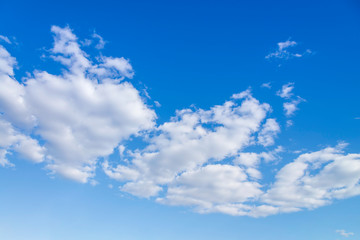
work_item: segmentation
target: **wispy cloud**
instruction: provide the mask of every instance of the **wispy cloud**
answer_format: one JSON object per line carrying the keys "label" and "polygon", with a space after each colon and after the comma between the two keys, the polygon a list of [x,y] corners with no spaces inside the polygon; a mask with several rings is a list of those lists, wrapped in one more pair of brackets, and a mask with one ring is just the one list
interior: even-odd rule
{"label": "wispy cloud", "polygon": [[298,108],[297,106],[302,102],[306,101],[300,97],[296,97],[298,98],[291,100],[293,101],[287,102],[286,101],[283,105],[284,111],[285,111],[285,115],[288,117],[292,116]]}
{"label": "wispy cloud", "polygon": [[[298,104],[305,101],[304,99],[298,96],[297,97],[293,97],[293,95],[294,83],[288,83],[284,85],[283,85],[281,89],[277,91],[277,95],[287,100],[288,101],[283,104],[284,112],[285,110],[285,115],[288,117],[292,116],[298,108]],[[291,124],[286,124],[289,126],[290,126],[294,123],[292,121]]]}
{"label": "wispy cloud", "polygon": [[352,232],[348,232],[344,230],[336,230],[336,232],[345,237],[353,236],[355,234]]}
{"label": "wispy cloud", "polygon": [[1,40],[9,44],[11,44],[11,42],[8,37],[1,35],[0,36],[0,40]]}
{"label": "wispy cloud", "polygon": [[98,41],[96,45],[95,44],[95,48],[99,49],[103,49],[106,43],[106,42],[100,35],[95,32],[92,35],[92,37]]}
{"label": "wispy cloud", "polygon": [[290,40],[286,40],[288,41],[277,43],[277,49],[273,52],[272,52],[265,56],[265,59],[273,59],[271,58],[277,59],[288,60],[292,58],[300,58],[308,54],[310,54],[313,52],[309,49],[308,49],[301,53],[292,51],[290,49],[298,45],[298,43],[294,41]]}
{"label": "wispy cloud", "polygon": [[286,99],[290,98],[293,94],[292,91],[294,88],[294,83],[290,82],[292,83],[288,83],[284,85],[283,85],[281,90],[278,90],[276,94],[282,98],[286,98]]}
{"label": "wispy cloud", "polygon": [[266,82],[268,83],[264,83],[260,86],[263,88],[266,88],[271,89],[271,87],[272,87],[270,82]]}

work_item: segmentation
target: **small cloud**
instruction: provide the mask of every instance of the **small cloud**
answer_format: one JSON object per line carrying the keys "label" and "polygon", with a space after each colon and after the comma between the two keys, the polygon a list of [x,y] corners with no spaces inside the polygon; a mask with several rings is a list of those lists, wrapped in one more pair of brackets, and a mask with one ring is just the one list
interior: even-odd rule
{"label": "small cloud", "polygon": [[287,120],[286,123],[286,127],[289,127],[293,125],[293,121],[291,120]]}
{"label": "small cloud", "polygon": [[277,91],[277,93],[276,94],[282,98],[287,98],[287,99],[291,97],[293,95],[292,91],[294,88],[294,83],[288,83],[284,85],[283,85],[281,90]]}
{"label": "small cloud", "polygon": [[276,45],[278,45],[278,49],[279,51],[283,51],[287,48],[297,45],[298,44],[294,41],[292,41],[288,40],[284,42],[280,42]]}
{"label": "small cloud", "polygon": [[360,120],[360,117],[356,117],[353,119]]}
{"label": "small cloud", "polygon": [[161,107],[161,105],[158,101],[154,101],[156,107]]}
{"label": "small cloud", "polygon": [[266,88],[271,89],[271,83],[269,82],[265,83],[264,82],[261,86],[262,88]]}
{"label": "small cloud", "polygon": [[[285,113],[286,116],[289,117],[294,114],[294,112],[298,109],[297,106],[300,103],[305,101],[306,100],[298,96],[295,98],[293,98],[293,94],[294,95],[292,92],[294,88],[294,83],[288,83],[284,85],[283,85],[281,89],[276,92],[276,96],[277,95],[284,99],[287,99],[287,102],[284,103],[283,106]],[[287,124],[287,126],[291,126],[293,123],[288,121]]]}
{"label": "small cloud", "polygon": [[146,88],[144,89],[143,90],[144,94],[147,99],[151,99],[151,98]]}
{"label": "small cloud", "polygon": [[276,51],[272,52],[265,56],[265,59],[269,59],[273,58],[278,59],[288,60],[292,58],[300,58],[308,54],[310,54],[313,52],[309,49],[305,50],[306,51],[302,53],[298,53],[290,51],[289,49],[297,45],[298,45],[298,43],[289,39],[288,41],[282,42],[277,43],[277,47]]}
{"label": "small cloud", "polygon": [[344,230],[336,230],[336,232],[345,237],[348,237],[354,235],[354,233],[352,232],[347,232]]}
{"label": "small cloud", "polygon": [[295,154],[299,154],[304,151],[302,150],[296,150],[292,152]]}
{"label": "small cloud", "polygon": [[285,102],[283,105],[285,113],[286,116],[288,117],[294,114],[295,111],[298,110],[297,105],[300,103],[306,101],[300,97],[297,97],[297,99],[293,100],[290,102]]}
{"label": "small cloud", "polygon": [[104,40],[100,35],[95,32],[92,35],[93,38],[98,40],[98,42],[95,46],[95,48],[99,49],[103,49],[106,43],[106,41],[104,41]]}
{"label": "small cloud", "polygon": [[9,44],[11,44],[11,42],[8,37],[1,35],[0,36],[0,40],[1,40]]}
{"label": "small cloud", "polygon": [[83,40],[85,41],[80,41],[81,45],[84,46],[90,46],[92,44],[92,40],[88,39]]}
{"label": "small cloud", "polygon": [[93,179],[91,181],[90,179],[90,184],[93,186],[95,186],[99,184],[99,182]]}

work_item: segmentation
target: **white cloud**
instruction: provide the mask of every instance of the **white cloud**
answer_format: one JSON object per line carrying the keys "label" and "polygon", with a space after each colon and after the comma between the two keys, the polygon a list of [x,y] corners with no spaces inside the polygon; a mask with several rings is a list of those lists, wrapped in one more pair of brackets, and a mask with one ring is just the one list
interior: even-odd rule
{"label": "white cloud", "polygon": [[[14,70],[17,62],[4,47],[0,45],[0,166],[12,166],[7,157],[14,153],[36,163],[43,162],[47,169],[71,179],[95,185],[99,182],[94,179],[96,167],[100,165],[109,178],[119,181],[120,190],[139,197],[152,198],[163,204],[188,206],[201,213],[217,212],[234,215],[245,215],[257,217],[316,208],[330,203],[334,200],[360,195],[360,154],[346,154],[343,149],[346,145],[340,144],[334,148],[329,147],[318,151],[300,154],[295,160],[289,161],[276,173],[274,182],[265,182],[267,174],[273,173],[275,169],[268,167],[268,172],[262,172],[263,165],[272,166],[279,163],[284,148],[276,145],[269,149],[274,144],[280,128],[274,117],[270,117],[271,109],[269,104],[260,102],[252,96],[250,89],[233,95],[230,100],[205,110],[192,108],[178,110],[170,120],[159,125],[155,125],[156,113],[145,104],[138,91],[125,78],[133,78],[134,72],[128,59],[103,56],[91,58],[80,47],[79,41],[68,27],[62,28],[53,26],[54,44],[50,52],[52,58],[64,65],[62,74],[54,75],[45,71],[35,70],[33,74],[22,82],[15,79]],[[284,107],[287,116],[293,114],[302,98],[293,96],[294,83],[288,83],[277,94],[285,100]],[[140,136],[145,146],[138,149],[129,149],[125,147],[132,136]],[[290,41],[278,45],[280,51],[284,51],[295,44]],[[116,160],[108,156],[112,154],[120,156]]]}
{"label": "white cloud", "polygon": [[348,237],[354,235],[354,233],[352,232],[348,232],[344,230],[336,230],[336,232],[345,237]]}
{"label": "white cloud", "polygon": [[8,154],[7,150],[6,149],[0,148],[0,166],[4,167],[7,166],[13,166],[13,164],[8,161],[10,160],[8,160],[6,155]]}
{"label": "white cloud", "polygon": [[12,150],[17,152],[24,158],[28,160],[32,161],[36,163],[42,162],[44,159],[44,153],[45,149],[39,145],[38,141],[30,137],[20,133],[14,129],[12,125],[8,122],[0,117],[0,166],[7,166],[5,165],[11,166],[12,164],[7,160],[6,155],[11,153]]}
{"label": "white cloud", "polygon": [[[138,92],[130,83],[125,81],[121,82],[124,78],[133,76],[132,68],[128,61],[123,58],[101,57],[98,64],[91,62],[85,52],[81,49],[77,38],[68,27],[62,28],[53,25],[51,29],[54,34],[54,44],[51,50],[51,57],[65,66],[65,71],[60,75],[53,75],[45,71],[36,70],[33,75],[27,79],[25,84],[20,83],[13,78],[13,68],[16,62],[2,46],[0,50],[0,79],[2,87],[0,91],[0,112],[4,113],[2,117],[20,128],[40,137],[45,142],[43,146],[46,157],[46,168],[76,181],[85,182],[94,176],[94,172],[98,159],[110,155],[120,142],[139,132],[153,127],[156,116],[153,110],[149,109],[142,100]],[[30,156],[30,149],[36,144],[29,137],[24,135],[25,139],[20,141],[18,145],[10,149],[34,158],[37,156]]]}
{"label": "white cloud", "polygon": [[[293,94],[292,92],[294,88],[294,83],[288,83],[283,85],[281,90],[278,90],[276,94],[282,98],[286,99],[288,101],[283,104],[284,112],[285,110],[285,115],[288,117],[292,116],[297,109],[298,111],[298,109],[297,105],[300,103],[305,101],[304,99],[298,96],[295,98],[293,98]],[[287,122],[287,124],[293,124],[293,122]]]}
{"label": "white cloud", "polygon": [[[183,172],[193,170],[211,161],[220,161],[230,157],[235,157],[240,150],[246,146],[256,143],[252,140],[255,132],[259,130],[262,122],[269,110],[269,105],[265,104],[261,104],[246,91],[235,96],[236,99],[226,102],[222,105],[215,106],[208,110],[199,109],[195,111],[190,109],[186,109],[177,111],[177,115],[168,122],[161,125],[156,129],[156,134],[149,139],[149,145],[143,150],[138,150],[133,153],[131,167],[139,171],[139,178],[130,185],[133,187],[138,183],[142,185],[145,182],[160,186],[171,183],[177,175]],[[238,103],[239,97],[243,97],[241,104]],[[114,173],[120,167],[116,167],[113,170]],[[141,194],[137,189],[137,195]],[[148,197],[148,192],[144,193]],[[107,174],[111,177],[113,174]]]}
{"label": "white cloud", "polygon": [[196,211],[203,212],[215,212],[217,208],[222,208],[231,203],[235,204],[244,202],[257,197],[263,192],[260,189],[260,184],[250,181],[248,181],[247,176],[240,167],[223,164],[218,164],[214,165],[208,165],[199,169],[188,171],[179,176],[168,188],[167,194],[165,198],[160,198],[156,201],[172,205],[185,205],[196,206]]}
{"label": "white cloud", "polygon": [[274,150],[266,152],[262,152],[258,153],[254,152],[240,152],[238,156],[234,159],[234,163],[242,165],[246,167],[255,168],[260,164],[260,160],[262,160],[263,159],[266,163],[274,161],[281,158],[277,155],[285,150],[282,146],[277,146]]}
{"label": "white cloud", "polygon": [[13,76],[14,74],[14,73],[13,69],[16,64],[16,61],[2,45],[0,45],[0,71],[1,75],[8,75]]}
{"label": "white cloud", "polygon": [[305,50],[306,51],[302,53],[298,53],[289,51],[289,49],[299,44],[295,41],[289,40],[286,41],[277,43],[277,48],[275,52],[270,53],[266,56],[264,57],[267,59],[275,58],[276,59],[288,60],[292,58],[300,58],[304,56],[305,55],[313,53],[309,49]]}
{"label": "white cloud", "polygon": [[9,44],[11,44],[11,42],[8,37],[1,35],[0,36],[0,40],[1,40]]}
{"label": "white cloud", "polygon": [[293,125],[294,124],[292,120],[287,120],[286,123],[286,127],[289,127]]}
{"label": "white cloud", "polygon": [[261,145],[265,146],[269,146],[274,144],[275,143],[274,138],[280,131],[280,128],[278,124],[275,119],[270,118],[266,120],[266,121],[258,135],[258,141]]}
{"label": "white cloud", "polygon": [[360,194],[360,154],[343,154],[344,144],[340,144],[334,148],[329,147],[316,152],[302,154],[292,162],[284,166],[276,175],[276,180],[272,187],[262,196],[261,201],[279,208],[280,211],[291,209],[295,211],[305,208],[312,209],[329,204],[335,199],[339,199],[346,198]]}
{"label": "white cloud", "polygon": [[[167,166],[156,166],[162,170],[154,174],[160,174],[165,171],[173,172],[173,178],[164,180],[152,175],[141,174],[137,180],[127,182],[120,190],[142,197],[158,196],[157,202],[165,204],[187,206],[193,207],[195,211],[202,213],[219,212],[234,215],[246,215],[256,217],[261,217],[279,213],[295,212],[305,209],[312,209],[329,204],[335,199],[346,198],[360,194],[360,154],[343,154],[344,143],[334,148],[329,147],[316,152],[302,154],[293,161],[287,164],[275,175],[275,183],[265,186],[260,183],[261,173],[257,168],[261,164],[260,160],[264,158],[265,161],[274,159],[276,154],[284,150],[282,148],[278,148],[271,152],[255,153],[241,153],[235,162],[238,166],[227,163],[207,161],[207,163],[188,168],[176,174]],[[142,167],[152,167],[146,164]],[[167,191],[162,187],[167,185]],[[174,158],[168,158],[170,162]],[[182,156],[186,158],[187,154]]]}
{"label": "white cloud", "polygon": [[133,182],[129,182],[122,186],[120,188],[121,191],[129,193],[135,196],[147,198],[149,198],[158,194],[162,189],[161,187],[153,183],[152,181],[141,180],[139,181]]}
{"label": "white cloud", "polygon": [[261,86],[261,87],[271,89],[271,83],[269,82],[265,83],[264,82]]}
{"label": "white cloud", "polygon": [[299,103],[304,102],[305,100],[299,97],[298,98],[293,100],[289,102],[285,102],[283,105],[284,111],[285,111],[285,115],[288,117],[293,115],[296,110],[298,110],[298,107],[297,107]]}
{"label": "white cloud", "polygon": [[154,101],[155,106],[157,107],[161,107],[161,105],[158,101]]}
{"label": "white cloud", "polygon": [[276,94],[282,98],[288,99],[289,98],[293,95],[292,91],[294,88],[294,83],[288,83],[284,85],[283,85],[281,90],[277,91],[277,93]]}
{"label": "white cloud", "polygon": [[103,49],[106,43],[106,41],[104,41],[104,40],[100,35],[95,32],[92,34],[92,37],[98,40],[98,42],[95,46],[95,48],[99,49]]}

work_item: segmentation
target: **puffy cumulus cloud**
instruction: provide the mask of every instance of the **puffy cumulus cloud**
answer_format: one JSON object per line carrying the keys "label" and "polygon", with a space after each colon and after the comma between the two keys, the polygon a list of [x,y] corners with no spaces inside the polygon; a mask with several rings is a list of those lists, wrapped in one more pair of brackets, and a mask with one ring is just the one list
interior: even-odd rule
{"label": "puffy cumulus cloud", "polygon": [[[335,200],[360,195],[360,154],[345,154],[343,144],[313,152],[301,153],[292,161],[287,160],[284,166],[278,167],[284,147],[274,145],[281,128],[275,118],[271,117],[271,108],[269,104],[258,101],[248,90],[235,94],[222,104],[213,106],[208,109],[189,108],[180,110],[170,120],[159,125],[155,125],[156,113],[147,106],[137,90],[126,80],[135,74],[128,59],[103,56],[92,58],[80,48],[80,42],[69,27],[61,28],[53,25],[54,44],[49,52],[51,58],[62,64],[64,68],[61,74],[55,75],[45,71],[35,70],[32,75],[20,82],[15,78],[14,70],[17,66],[16,59],[0,44],[0,166],[11,166],[8,156],[13,153],[36,163],[42,162],[48,170],[80,182],[96,185],[95,168],[100,165],[109,178],[119,181],[119,190],[139,197],[151,198],[162,204],[187,206],[202,214],[215,212],[240,216],[260,217],[281,213],[312,209],[328,204]],[[285,108],[287,115],[293,114],[300,98],[293,95],[294,84],[288,83],[278,93],[288,104]],[[126,147],[132,136],[137,136],[142,143],[132,148]],[[294,44],[290,42],[279,45],[279,50],[283,51]],[[263,177],[275,173],[274,182],[266,182],[271,178]],[[119,158],[107,157],[114,152]]]}
{"label": "puffy cumulus cloud", "polygon": [[0,81],[1,85],[0,90],[0,113],[9,121],[14,125],[29,128],[33,127],[35,123],[35,119],[28,110],[24,98],[25,92],[24,85],[20,84],[14,77],[14,69],[17,64],[16,59],[10,55],[10,54],[4,47],[0,45]]}
{"label": "puffy cumulus cloud", "polygon": [[[54,75],[45,71],[35,70],[32,76],[27,78],[24,83],[17,81],[14,77],[13,69],[16,63],[15,59],[1,46],[0,51],[0,110],[3,120],[7,122],[4,139],[10,142],[3,145],[2,160],[5,152],[14,151],[25,155],[37,162],[45,158],[47,169],[79,182],[86,182],[93,177],[96,164],[100,158],[110,155],[120,142],[142,131],[153,128],[156,116],[153,110],[149,109],[131,83],[122,80],[126,78],[132,78],[133,72],[130,63],[125,58],[100,57],[96,63],[90,60],[89,56],[81,49],[78,40],[69,27],[62,28],[54,26],[50,29],[54,35],[54,44],[50,52],[52,58],[62,64],[65,68],[61,75]],[[36,136],[42,140],[42,146],[29,136]],[[12,130],[12,124],[21,132]]]}
{"label": "puffy cumulus cloud", "polygon": [[360,154],[345,154],[343,151],[345,144],[340,144],[333,148],[330,147],[314,152],[302,154],[292,162],[285,165],[275,176],[276,180],[272,186],[261,198],[262,201],[277,208],[280,212],[297,211],[304,209],[312,209],[329,204],[335,199],[341,199],[346,198],[360,194]]}
{"label": "puffy cumulus cloud", "polygon": [[300,211],[304,209],[313,209],[330,203],[335,199],[346,198],[360,194],[360,154],[345,154],[343,150],[344,144],[340,144],[334,148],[329,147],[319,151],[300,154],[297,158],[284,166],[276,173],[274,182],[265,182],[262,177],[265,163],[268,168],[278,163],[281,158],[280,154],[286,150],[280,145],[269,151],[245,151],[251,147],[267,147],[274,144],[274,137],[281,129],[274,118],[267,118],[270,108],[269,104],[262,104],[252,96],[249,90],[234,95],[230,100],[221,105],[214,106],[208,110],[198,109],[185,109],[177,111],[176,116],[158,127],[146,140],[150,143],[143,149],[137,149],[133,151],[122,152],[127,160],[113,167],[107,163],[103,167],[109,177],[118,180],[123,183],[119,190],[141,197],[154,197],[159,203],[177,206],[188,206],[200,213],[211,213],[216,212],[239,216],[263,217],[274,214]]}
{"label": "puffy cumulus cloud", "polygon": [[225,209],[221,211],[232,214],[229,210],[225,210],[230,204],[235,205],[241,205],[241,203],[254,199],[262,193],[260,184],[249,180],[242,168],[235,166],[224,164],[210,164],[195,170],[191,170],[184,173],[179,176],[169,185],[166,197],[157,199],[158,202],[174,205],[185,205],[196,206],[196,210],[200,212],[217,212],[222,209]]}
{"label": "puffy cumulus cloud", "polygon": [[[139,190],[144,183],[148,184],[153,184],[154,189],[161,190],[161,188],[155,188],[172,183],[177,176],[182,173],[193,170],[206,164],[212,162],[221,162],[228,158],[235,157],[244,147],[256,144],[255,137],[255,133],[258,132],[270,108],[268,104],[262,104],[252,96],[248,90],[242,93],[234,95],[232,100],[226,102],[222,105],[213,106],[210,110],[196,109],[198,110],[187,109],[179,110],[176,115],[170,121],[158,126],[152,136],[148,138],[149,144],[145,149],[133,151],[130,155],[132,163],[128,166],[116,166],[111,170],[106,164],[105,169],[109,177],[114,177],[118,179],[126,179],[129,168],[134,169],[139,172],[137,179],[131,179],[131,190],[138,184],[141,185],[136,191],[136,195],[149,197],[149,192],[145,191],[143,195]],[[124,191],[129,190],[128,183],[123,189]],[[152,191],[155,197],[159,191]]]}
{"label": "puffy cumulus cloud", "polygon": [[39,145],[38,141],[34,139],[29,136],[22,134],[16,130],[14,128],[10,123],[1,118],[0,119],[0,166],[10,166],[14,165],[10,163],[5,155],[9,154],[13,151],[17,152],[25,159],[32,161],[36,163],[42,162],[44,159],[44,153],[45,149]]}
{"label": "puffy cumulus cloud", "polygon": [[277,49],[273,52],[265,56],[265,59],[270,59],[274,58],[275,59],[288,60],[292,58],[300,58],[304,56],[312,53],[313,52],[309,49],[305,50],[306,51],[302,53],[298,53],[290,51],[289,49],[299,44],[295,41],[289,40],[286,41],[277,43]]}

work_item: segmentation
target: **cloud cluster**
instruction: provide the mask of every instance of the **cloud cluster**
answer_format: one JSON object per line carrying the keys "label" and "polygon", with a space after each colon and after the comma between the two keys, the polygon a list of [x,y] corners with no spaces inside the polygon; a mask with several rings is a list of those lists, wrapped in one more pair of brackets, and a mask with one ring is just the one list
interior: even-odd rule
{"label": "cloud cluster", "polygon": [[[286,100],[286,101],[283,105],[284,110],[285,114],[288,117],[292,117],[290,116],[294,115],[295,111],[298,110],[298,104],[305,101],[304,99],[298,96],[294,97],[292,92],[294,88],[294,83],[288,83],[284,85],[283,85],[281,90],[277,91],[277,95]],[[288,123],[290,123],[289,120]]]}
{"label": "cloud cluster", "polygon": [[[8,151],[13,150],[17,152],[23,151],[25,145],[29,152],[38,152],[36,162],[45,161],[47,169],[77,181],[86,182],[93,176],[97,161],[101,158],[110,155],[120,142],[130,136],[153,127],[156,116],[153,110],[149,109],[140,97],[139,93],[129,82],[123,81],[125,77],[131,78],[133,74],[132,68],[129,62],[123,58],[101,57],[97,63],[90,61],[85,52],[81,50],[77,38],[68,27],[62,28],[53,25],[54,44],[51,50],[51,58],[61,63],[65,68],[61,75],[54,75],[45,71],[37,70],[23,82],[16,81],[13,69],[16,63],[15,59],[1,46],[0,51],[0,80],[1,84],[0,97],[1,126],[6,130],[1,132],[6,134],[2,139],[14,139],[1,145],[3,163],[7,163],[5,156]],[[44,143],[41,147],[36,139],[40,139]],[[23,134],[18,133],[14,128],[19,129]]]}
{"label": "cloud cluster", "polygon": [[298,53],[290,51],[289,49],[299,44],[295,41],[289,40],[286,41],[277,43],[277,48],[275,52],[270,53],[264,57],[266,58],[264,59],[275,59],[288,60],[292,58],[300,58],[308,54],[310,54],[312,53],[310,49],[308,49],[304,52],[302,53]]}
{"label": "cloud cluster", "polygon": [[[360,154],[348,154],[344,152],[345,144],[301,154],[293,159],[282,159],[281,154],[287,149],[274,143],[282,129],[272,115],[271,106],[256,99],[249,90],[235,94],[222,104],[203,109],[194,107],[178,110],[169,121],[157,125],[155,111],[149,108],[131,83],[125,80],[133,78],[134,72],[128,60],[124,58],[100,56],[93,60],[81,49],[80,42],[70,29],[53,26],[54,43],[49,56],[64,67],[61,74],[55,75],[45,71],[35,70],[32,75],[20,81],[15,78],[14,71],[17,65],[16,61],[4,47],[0,45],[0,166],[11,166],[8,156],[15,153],[25,159],[38,163],[43,163],[49,171],[82,183],[94,181],[96,168],[100,166],[108,177],[117,181],[121,191],[135,196],[149,198],[163,204],[190,207],[201,213],[216,212],[241,216],[245,215],[257,217],[316,208],[330,203],[335,200],[360,195]],[[288,83],[277,94],[286,101],[284,105],[285,116],[292,116],[301,98],[293,96],[294,83]],[[131,147],[127,146],[132,136],[138,136],[142,144]],[[279,51],[284,51],[295,43],[290,41],[279,45]],[[275,175],[271,182],[264,175]],[[107,158],[113,153],[119,158]]]}

